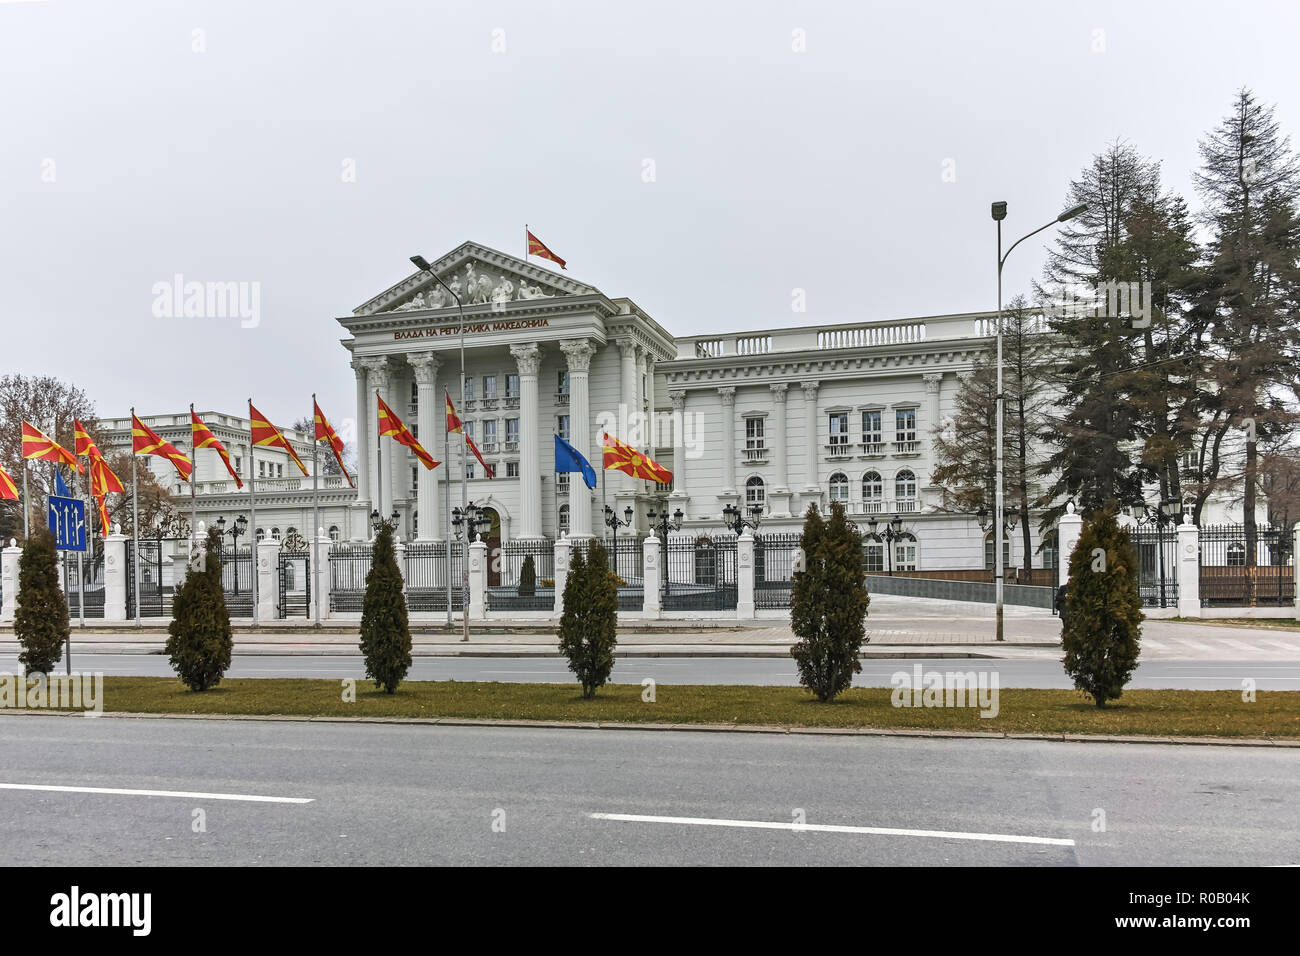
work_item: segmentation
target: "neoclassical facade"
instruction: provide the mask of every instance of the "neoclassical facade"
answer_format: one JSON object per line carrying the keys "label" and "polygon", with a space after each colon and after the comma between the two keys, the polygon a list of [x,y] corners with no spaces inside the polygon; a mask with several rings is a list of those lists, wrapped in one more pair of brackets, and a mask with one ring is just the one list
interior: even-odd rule
{"label": "neoclassical facade", "polygon": [[[469,500],[489,511],[492,538],[505,540],[605,534],[604,503],[632,522],[617,533],[647,533],[650,510],[682,511],[684,532],[721,532],[724,507],[761,508],[761,529],[796,531],[808,504],[842,500],[861,525],[897,519],[897,539],[877,546],[874,557],[881,570],[980,568],[993,552],[974,516],[943,512],[940,489],[932,484],[931,432],[949,415],[960,378],[991,343],[993,317],[982,313],[835,326],[674,337],[630,299],[611,297],[566,275],[469,241],[431,264],[441,279],[462,296],[465,312],[464,356],[465,386],[461,389],[461,319],[453,301],[427,273],[414,273],[340,319],[356,380],[358,445],[362,464],[351,527],[355,536],[371,510],[398,515],[404,537],[442,540],[448,507],[461,504],[460,473],[466,468]],[[553,434],[568,438],[599,470],[602,429],[646,452],[675,475],[668,488],[610,471],[592,493],[576,477],[554,474]],[[429,453],[444,460],[444,387],[496,475],[489,480],[478,461],[452,458],[430,473],[393,441],[375,442],[376,396],[406,416]],[[1041,554],[1035,529],[1033,566],[1056,561],[1051,548]],[[1021,563],[1016,539],[1008,542],[1011,567]]]}

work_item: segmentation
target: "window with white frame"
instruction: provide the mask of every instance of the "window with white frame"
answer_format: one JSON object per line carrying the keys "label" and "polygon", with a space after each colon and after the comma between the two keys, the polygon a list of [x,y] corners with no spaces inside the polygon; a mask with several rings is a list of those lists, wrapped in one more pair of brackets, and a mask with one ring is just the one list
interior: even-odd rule
{"label": "window with white frame", "polygon": [[910,470],[905,469],[898,472],[895,479],[895,498],[902,500],[915,500],[917,493],[917,481],[914,473]]}
{"label": "window with white frame", "polygon": [[271,537],[273,541],[280,541],[281,537],[281,533],[279,527],[273,527],[271,531]]}
{"label": "window with white frame", "polygon": [[518,399],[520,396],[520,382],[519,375],[514,373],[510,373],[506,375],[506,397],[512,399]]}
{"label": "window with white frame", "polygon": [[[994,533],[991,529],[984,536],[984,568],[991,571],[995,569]],[[1011,560],[1011,542],[1008,536],[1003,539],[1003,568],[1009,568]]]}
{"label": "window with white frame", "polygon": [[564,504],[560,506],[558,515],[559,527],[560,531],[568,531],[570,526],[570,508],[568,504]]}
{"label": "window with white frame", "polygon": [[475,438],[475,421],[463,421],[463,427],[465,435],[471,439]]}
{"label": "window with white frame", "polygon": [[467,480],[471,480],[475,478],[475,467],[472,463],[465,466],[465,475]]}
{"label": "window with white frame", "polygon": [[570,415],[561,415],[557,417],[557,432],[561,438],[567,441],[570,439],[569,432]]}
{"label": "window with white frame", "polygon": [[497,377],[494,375],[488,375],[483,377],[483,399],[495,399],[497,396]]}
{"label": "window with white frame", "polygon": [[419,466],[412,466],[410,470],[411,474],[411,482],[410,486],[413,490],[418,488],[418,478]]}
{"label": "window with white frame", "polygon": [[515,478],[519,477],[519,461],[510,461],[506,463],[506,477],[511,478]]}
{"label": "window with white frame", "polygon": [[862,477],[862,495],[864,502],[880,501],[883,497],[883,484],[881,476],[878,471],[869,471]]}
{"label": "window with white frame", "polygon": [[917,540],[914,535],[908,532],[904,532],[901,537],[894,541],[894,571],[912,571],[918,569],[917,558]]}
{"label": "window with white frame", "polygon": [[483,422],[483,441],[485,445],[495,445],[497,441],[497,419],[485,419]]}
{"label": "window with white frame", "polygon": [[895,440],[901,442],[917,441],[917,416],[916,409],[897,409],[896,413],[895,432]]}
{"label": "window with white frame", "polygon": [[849,439],[848,412],[840,412],[829,414],[829,445],[847,444]]}
{"label": "window with white frame", "polygon": [[880,409],[862,411],[862,443],[867,444],[879,444],[883,442],[882,419],[882,413]]}
{"label": "window with white frame", "polygon": [[519,418],[506,418],[505,442],[510,443],[517,443],[519,440]]}
{"label": "window with white frame", "polygon": [[765,448],[765,419],[761,417],[751,417],[745,419],[746,435],[746,449],[751,450],[761,450]]}
{"label": "window with white frame", "polygon": [[849,486],[847,476],[840,472],[833,473],[829,480],[829,499],[833,502],[837,501],[847,505],[849,499]]}
{"label": "window with white frame", "polygon": [[472,402],[474,398],[474,379],[470,376],[466,376],[464,383],[464,390],[462,398],[464,402]]}
{"label": "window with white frame", "polygon": [[886,569],[884,545],[879,536],[871,535],[865,538],[863,543],[864,561],[864,569],[866,573],[884,573]]}
{"label": "window with white frame", "polygon": [[765,507],[765,484],[762,478],[754,475],[747,480],[745,488],[747,508],[758,506],[761,512]]}
{"label": "window with white frame", "polygon": [[561,395],[568,395],[570,383],[569,374],[568,370],[559,370],[557,378],[557,393]]}
{"label": "window with white frame", "polygon": [[341,532],[338,526],[332,525],[329,529],[329,537],[332,542],[336,543],[340,541],[341,537]]}

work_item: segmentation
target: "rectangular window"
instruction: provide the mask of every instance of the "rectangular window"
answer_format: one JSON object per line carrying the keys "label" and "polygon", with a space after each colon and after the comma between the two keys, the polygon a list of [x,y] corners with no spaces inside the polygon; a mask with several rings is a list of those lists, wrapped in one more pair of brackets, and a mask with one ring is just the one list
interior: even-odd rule
{"label": "rectangular window", "polygon": [[565,441],[569,440],[569,428],[570,416],[566,415],[561,415],[557,417],[557,432]]}
{"label": "rectangular window", "polygon": [[505,442],[516,443],[519,441],[519,418],[507,418],[506,423]]}
{"label": "rectangular window", "polygon": [[519,463],[516,461],[509,461],[506,466],[506,477],[511,478],[515,478],[519,477]]}
{"label": "rectangular window", "polygon": [[239,457],[234,457],[234,469],[237,474],[242,474],[242,459]]}
{"label": "rectangular window", "polygon": [[411,483],[410,487],[413,489],[418,488],[418,474],[419,466],[411,466]]}
{"label": "rectangular window", "polygon": [[765,431],[765,419],[758,417],[746,418],[746,449],[759,450],[764,449]]}
{"label": "rectangular window", "polygon": [[864,569],[866,573],[883,573],[885,569],[884,562],[884,547],[881,542],[869,541],[864,544]]}
{"label": "rectangular window", "polygon": [[871,410],[862,412],[862,442],[869,444],[878,444],[883,441],[882,426],[882,412],[878,410]]}
{"label": "rectangular window", "polygon": [[520,395],[520,383],[518,374],[506,374],[506,398],[518,399]]}
{"label": "rectangular window", "polygon": [[484,419],[483,440],[485,444],[495,444],[497,440],[497,419]]}
{"label": "rectangular window", "polygon": [[490,376],[484,376],[483,381],[483,399],[494,399],[497,397],[496,390],[496,384],[497,380],[495,375]]}
{"label": "rectangular window", "polygon": [[565,370],[558,371],[557,392],[560,394],[569,394],[569,372]]}
{"label": "rectangular window", "polygon": [[474,479],[475,475],[475,469],[473,464],[468,464],[465,468],[466,479]]}
{"label": "rectangular window", "polygon": [[464,387],[463,400],[466,402],[471,402],[474,398],[474,379],[467,376],[464,382]]}
{"label": "rectangular window", "polygon": [[463,426],[465,434],[471,439],[475,439],[474,421],[464,421]]}
{"label": "rectangular window", "polygon": [[917,570],[916,555],[916,544],[908,542],[895,542],[894,571],[912,571]]}
{"label": "rectangular window", "polygon": [[848,412],[830,414],[829,419],[829,445],[848,444]]}
{"label": "rectangular window", "polygon": [[262,461],[258,461],[258,477],[266,477],[266,462]]}
{"label": "rectangular window", "polygon": [[896,410],[896,429],[895,440],[900,442],[909,441],[916,441],[916,410],[912,409]]}
{"label": "rectangular window", "polygon": [[277,477],[283,478],[284,473],[284,467],[282,463],[277,464]]}
{"label": "rectangular window", "polygon": [[411,384],[410,399],[410,403],[414,405],[418,403],[418,383],[413,381]]}

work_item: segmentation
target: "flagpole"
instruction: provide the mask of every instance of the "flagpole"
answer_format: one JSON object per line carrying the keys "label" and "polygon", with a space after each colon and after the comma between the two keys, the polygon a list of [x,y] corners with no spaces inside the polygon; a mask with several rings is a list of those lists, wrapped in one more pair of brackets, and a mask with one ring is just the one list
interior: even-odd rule
{"label": "flagpole", "polygon": [[[445,483],[444,497],[446,509],[445,542],[446,563],[447,619],[447,629],[450,634],[453,625],[452,610],[452,544],[453,530],[451,510],[451,488],[450,475]],[[447,470],[452,468],[449,441],[449,432],[447,428],[446,409],[444,409],[444,459]]]}
{"label": "flagpole", "polygon": [[609,524],[607,519],[606,510],[607,507],[605,489],[605,473],[606,469],[602,468],[600,477],[602,508],[601,518],[604,529],[603,536],[603,540],[608,541]]}
{"label": "flagpole", "polygon": [[134,618],[136,627],[141,626],[140,611],[140,565],[139,542],[139,519],[138,496],[137,471],[135,448],[134,426],[136,418],[133,406],[130,410],[132,417],[132,454],[131,458],[132,472],[132,493],[133,515],[132,529],[133,539],[132,545],[133,553],[132,566],[133,570]]}
{"label": "flagpole", "polygon": [[[320,523],[319,494],[319,469],[318,460],[319,442],[315,432],[315,420],[317,413],[317,396],[313,392],[313,439],[312,443],[313,455],[313,528],[311,535],[311,549],[309,553],[314,558],[320,557],[316,554],[315,541],[321,530]],[[321,619],[320,592],[320,576],[317,575],[317,585],[314,589],[315,624],[319,628]],[[310,559],[309,561],[309,582],[312,571]]]}
{"label": "flagpole", "polygon": [[23,491],[24,545],[30,538],[29,522],[30,514],[30,508],[28,482],[28,467],[25,459],[23,462]]}
{"label": "flagpole", "polygon": [[[383,507],[383,483],[382,460],[382,432],[376,421],[376,478],[377,476],[375,511],[379,516],[379,520],[385,520],[385,515]],[[375,389],[376,399],[380,399],[379,390]]]}
{"label": "flagpole", "polygon": [[[255,469],[254,464],[255,446],[253,442],[251,396],[248,400],[250,415],[250,434],[248,462],[248,469],[250,496],[250,509],[253,540],[250,545],[253,584],[252,591],[252,616],[254,625],[259,624],[259,567],[255,488]],[[237,537],[235,537],[235,560],[238,561],[237,548]]]}
{"label": "flagpole", "polygon": [[[78,591],[79,605],[79,625],[80,629],[85,629],[85,612],[84,595],[85,587],[84,576],[83,550],[77,553],[77,567],[79,587]],[[87,510],[89,521],[88,531],[85,536],[87,545],[93,540],[93,515]],[[68,644],[68,673],[71,673],[70,667],[71,645],[69,635]],[[75,450],[75,437],[74,439],[74,452]]]}
{"label": "flagpole", "polygon": [[190,483],[191,491],[191,559],[197,551],[199,544],[197,539],[198,531],[196,496],[197,460],[197,447],[194,440],[193,429],[194,403],[190,403],[191,417],[191,441],[192,455]]}

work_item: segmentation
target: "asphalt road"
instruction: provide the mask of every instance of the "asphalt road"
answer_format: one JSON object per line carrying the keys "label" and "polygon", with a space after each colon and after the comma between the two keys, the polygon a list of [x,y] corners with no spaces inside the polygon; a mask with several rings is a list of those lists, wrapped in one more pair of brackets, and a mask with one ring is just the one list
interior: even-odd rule
{"label": "asphalt road", "polygon": [[[0,856],[15,865],[318,865],[439,864],[636,865],[1267,865],[1300,863],[1300,751],[1266,748],[672,732],[526,729],[367,724],[6,716],[0,724]],[[41,788],[108,788],[116,794]]]}
{"label": "asphalt road", "polygon": [[[793,661],[780,658],[625,658],[615,662],[614,682],[636,684],[649,677],[662,684],[738,684],[792,686],[799,683]],[[1129,687],[1163,689],[1241,689],[1244,679],[1253,679],[1257,690],[1300,690],[1300,661],[1156,661],[1140,664]],[[855,686],[891,686],[890,675],[920,664],[924,670],[997,672],[1000,688],[1071,688],[1058,660],[932,659],[871,659],[863,662],[863,671],[855,679]],[[539,683],[570,682],[574,678],[562,658],[518,657],[415,658],[407,679]],[[255,678],[296,677],[329,678],[364,678],[364,666],[359,656],[236,656],[226,676]],[[165,656],[133,654],[75,654],[76,670],[110,675],[171,676],[173,672]],[[0,672],[19,673],[16,654],[0,654]]]}

